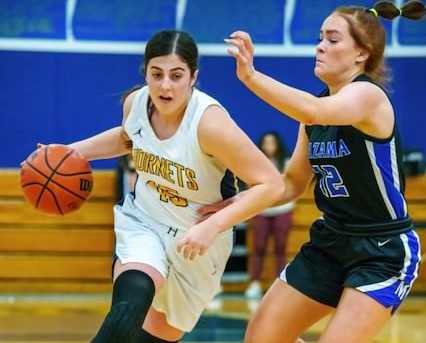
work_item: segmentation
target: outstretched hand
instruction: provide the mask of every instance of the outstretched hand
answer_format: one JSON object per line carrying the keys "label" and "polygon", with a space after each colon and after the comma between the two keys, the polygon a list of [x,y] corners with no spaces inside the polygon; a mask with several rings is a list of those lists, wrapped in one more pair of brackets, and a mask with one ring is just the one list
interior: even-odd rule
{"label": "outstretched hand", "polygon": [[243,82],[247,81],[253,74],[255,70],[253,64],[254,50],[254,46],[250,36],[248,33],[241,31],[236,31],[231,34],[229,38],[223,40],[232,46],[227,49],[228,53],[236,59],[236,69],[237,77]]}

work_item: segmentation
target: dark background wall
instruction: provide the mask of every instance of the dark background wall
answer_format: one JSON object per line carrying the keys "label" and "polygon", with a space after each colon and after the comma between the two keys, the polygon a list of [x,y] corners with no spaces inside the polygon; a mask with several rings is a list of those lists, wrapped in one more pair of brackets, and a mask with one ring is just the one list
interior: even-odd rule
{"label": "dark background wall", "polygon": [[[120,94],[128,87],[141,82],[138,67],[142,57],[133,51],[117,50],[112,53],[88,52],[77,48],[62,52],[61,48],[45,48],[47,42],[62,42],[68,37],[65,28],[66,15],[72,13],[73,40],[88,42],[111,42],[111,47],[123,41],[142,45],[159,28],[180,26],[194,35],[201,45],[220,44],[223,37],[236,28],[249,30],[258,44],[269,44],[269,49],[263,50],[255,60],[256,68],[291,85],[316,93],[323,87],[313,76],[313,57],[302,48],[307,46],[313,49],[322,18],[343,1],[233,1],[231,5],[224,1],[188,1],[183,15],[178,15],[177,1],[118,1],[84,0],[76,1],[71,9],[70,1],[24,1],[0,0],[0,11],[0,124],[2,139],[0,167],[15,167],[34,149],[37,142],[50,143],[69,143],[117,125],[121,122]],[[386,24],[389,44],[392,48],[389,64],[393,70],[392,95],[397,112],[397,118],[405,148],[426,150],[425,132],[426,120],[424,101],[426,86],[426,21],[415,23],[401,21],[397,31],[402,53],[392,45],[393,38],[390,23]],[[297,123],[284,117],[251,94],[236,78],[233,59],[221,53],[207,53],[201,60],[199,87],[219,100],[254,141],[262,132],[273,129],[279,131],[292,149],[296,140]],[[95,162],[95,167],[115,167],[115,161]],[[290,25],[284,30],[286,17],[284,9],[292,12]],[[286,30],[290,33],[291,42],[283,35]],[[277,54],[276,47],[288,47]],[[17,42],[17,48],[11,47],[10,41]],[[42,38],[42,43],[33,41],[34,38]],[[298,58],[292,50],[301,51]],[[369,3],[369,1],[354,1],[360,3]],[[245,6],[245,11],[237,11]]]}

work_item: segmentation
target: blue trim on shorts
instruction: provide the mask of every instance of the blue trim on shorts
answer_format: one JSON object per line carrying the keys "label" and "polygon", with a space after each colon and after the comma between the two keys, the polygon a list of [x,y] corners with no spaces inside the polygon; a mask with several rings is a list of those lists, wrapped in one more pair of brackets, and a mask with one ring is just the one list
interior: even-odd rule
{"label": "blue trim on shorts", "polygon": [[392,314],[396,311],[410,291],[414,281],[417,278],[420,261],[420,246],[418,238],[413,229],[409,232],[400,235],[402,241],[402,237],[407,238],[405,248],[409,247],[405,251],[404,266],[402,270],[399,278],[395,278],[395,281],[390,285],[383,288],[369,291],[361,291],[363,292],[387,308],[392,307]]}

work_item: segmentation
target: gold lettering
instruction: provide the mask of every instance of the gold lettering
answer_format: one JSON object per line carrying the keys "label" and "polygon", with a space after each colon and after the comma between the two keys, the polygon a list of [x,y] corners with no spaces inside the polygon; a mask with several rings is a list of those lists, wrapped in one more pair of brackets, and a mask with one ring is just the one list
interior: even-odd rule
{"label": "gold lettering", "polygon": [[163,178],[164,179],[174,184],[175,182],[173,178],[172,179],[173,171],[174,170],[171,170],[170,166],[172,162],[170,160],[163,158],[162,157],[161,175]]}
{"label": "gold lettering", "polygon": [[186,198],[179,196],[179,193],[175,190],[171,188],[161,185],[157,185],[155,181],[150,180],[146,182],[146,185],[159,193],[160,200],[164,202],[172,202],[175,206],[182,207],[187,207],[188,205],[188,201]]}
{"label": "gold lettering", "polygon": [[196,191],[199,189],[198,185],[195,179],[196,179],[196,175],[195,171],[189,168],[185,168],[185,173],[188,180],[186,183],[188,189]]}
{"label": "gold lettering", "polygon": [[157,186],[155,182],[151,180],[148,180],[146,183],[146,185],[154,190],[158,191],[158,190]]}
{"label": "gold lettering", "polygon": [[172,203],[176,206],[181,207],[186,207],[188,206],[188,202],[187,199],[184,198],[179,196],[170,196],[170,199]]}
{"label": "gold lettering", "polygon": [[172,190],[167,187],[160,185],[158,185],[157,189],[159,193],[160,197],[160,200],[164,202],[168,202],[170,197],[171,192]]}
{"label": "gold lettering", "polygon": [[150,154],[145,152],[144,155],[142,163],[142,168],[140,169],[144,172],[147,172],[148,170],[148,162],[150,155]]}
{"label": "gold lettering", "polygon": [[142,170],[142,162],[145,154],[143,150],[139,149],[133,149],[132,152],[132,158],[134,162],[136,170]]}
{"label": "gold lettering", "polygon": [[175,206],[184,207],[188,206],[188,200],[184,198],[179,196],[178,192],[175,190],[165,186],[159,185],[158,190],[160,194],[160,200],[168,202],[169,199]]}
{"label": "gold lettering", "polygon": [[152,154],[149,154],[147,165],[147,172],[151,174],[155,174],[153,168],[154,163],[156,159],[156,156]]}
{"label": "gold lettering", "polygon": [[[136,170],[159,176],[171,183],[176,184],[176,183],[182,188],[186,187],[191,190],[197,191],[199,188],[196,179],[196,175],[195,171],[178,163],[157,155],[146,152],[141,149],[132,149],[132,155]],[[184,180],[184,173],[186,178],[186,183]]]}
{"label": "gold lettering", "polygon": [[158,176],[160,175],[160,171],[161,159],[156,155],[152,155],[156,158],[155,159],[152,165],[153,173],[154,174]]}
{"label": "gold lettering", "polygon": [[184,187],[183,178],[183,172],[185,168],[185,167],[180,164],[173,162],[173,164],[176,168],[177,172],[177,177],[178,183],[180,187]]}

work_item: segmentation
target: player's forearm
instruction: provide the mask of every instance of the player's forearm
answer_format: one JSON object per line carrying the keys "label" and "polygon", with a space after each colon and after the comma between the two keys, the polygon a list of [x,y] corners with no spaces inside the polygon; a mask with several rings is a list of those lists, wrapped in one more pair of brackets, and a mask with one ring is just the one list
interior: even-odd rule
{"label": "player's forearm", "polygon": [[242,222],[254,216],[275,203],[283,196],[284,188],[282,182],[270,182],[272,183],[267,183],[256,185],[236,196],[236,200],[231,204],[223,208],[207,219],[207,221],[211,221],[213,227],[218,227],[219,232],[223,232],[237,224]]}
{"label": "player's forearm", "polygon": [[126,142],[122,135],[122,130],[121,126],[120,126],[105,131],[101,133],[81,141],[75,142],[69,145],[70,147],[75,149],[78,151],[89,160],[107,159],[124,155],[130,151],[126,145]]}
{"label": "player's forearm", "polygon": [[302,180],[296,180],[292,178],[289,174],[285,173],[283,175],[283,179],[285,187],[285,191],[283,193],[281,197],[273,206],[279,206],[291,202],[295,200],[302,195],[306,188],[309,183],[310,178],[306,178]]}
{"label": "player's forearm", "polygon": [[318,98],[308,93],[286,85],[281,83],[266,75],[256,70],[251,77],[243,81],[246,86],[254,93],[263,100],[284,114],[304,124],[313,124],[317,115],[318,107]]}

